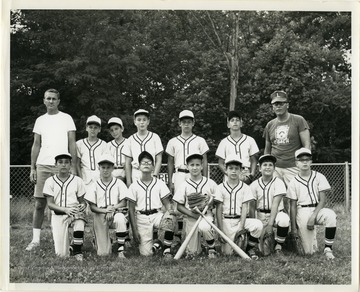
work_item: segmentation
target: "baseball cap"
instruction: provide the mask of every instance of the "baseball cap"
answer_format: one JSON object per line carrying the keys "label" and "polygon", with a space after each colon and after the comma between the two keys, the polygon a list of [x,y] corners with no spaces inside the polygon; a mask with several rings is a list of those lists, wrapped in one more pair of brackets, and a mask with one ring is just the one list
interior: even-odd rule
{"label": "baseball cap", "polygon": [[111,156],[113,155],[111,155],[107,153],[108,154],[104,154],[100,156],[98,163],[99,165],[103,163],[109,163],[114,165],[115,163],[114,158]]}
{"label": "baseball cap", "polygon": [[298,149],[295,153],[295,158],[297,158],[302,155],[305,155],[312,156],[311,150],[308,149],[303,147],[303,148]]}
{"label": "baseball cap", "polygon": [[225,160],[225,165],[227,165],[231,163],[240,164],[242,167],[243,163],[242,161],[238,156],[238,155],[233,154],[228,156],[227,156]]}
{"label": "baseball cap", "polygon": [[138,115],[142,115],[140,114],[145,115],[149,117],[149,112],[147,110],[143,109],[141,109],[137,110],[134,114],[134,118],[135,117]]}
{"label": "baseball cap", "polygon": [[185,118],[186,117],[194,119],[194,115],[192,111],[188,110],[182,110],[184,111],[180,112],[179,117],[179,119]]}
{"label": "baseball cap", "polygon": [[124,129],[123,123],[121,119],[116,117],[113,117],[109,119],[108,123],[108,127],[110,127],[115,124],[119,125]]}
{"label": "baseball cap", "polygon": [[86,123],[86,125],[91,124],[96,124],[100,126],[101,126],[101,119],[95,115],[91,115],[93,116],[88,117]]}
{"label": "baseball cap", "polygon": [[154,164],[154,159],[152,155],[148,152],[146,151],[142,151],[144,152],[141,152],[138,158],[138,162],[140,163],[144,158],[149,158],[147,159],[151,160],[152,164]]}
{"label": "baseball cap", "polygon": [[240,112],[236,111],[230,111],[228,114],[228,118],[227,118],[229,122],[232,118],[236,117],[240,119],[241,119],[241,117]]}
{"label": "baseball cap", "polygon": [[71,154],[69,153],[61,153],[55,156],[55,161],[58,161],[60,159],[67,158],[71,160],[72,158]]}
{"label": "baseball cap", "polygon": [[270,154],[265,154],[261,156],[260,157],[258,160],[258,164],[260,165],[265,161],[271,161],[275,164],[277,160],[276,157]]}
{"label": "baseball cap", "polygon": [[190,163],[188,162],[192,159],[198,159],[203,160],[203,155],[198,152],[194,153],[192,153],[188,155],[187,155],[186,159],[186,163]]}
{"label": "baseball cap", "polygon": [[284,102],[284,99],[288,100],[288,97],[286,92],[284,91],[275,91],[270,95],[271,99],[271,103],[278,102],[276,101]]}

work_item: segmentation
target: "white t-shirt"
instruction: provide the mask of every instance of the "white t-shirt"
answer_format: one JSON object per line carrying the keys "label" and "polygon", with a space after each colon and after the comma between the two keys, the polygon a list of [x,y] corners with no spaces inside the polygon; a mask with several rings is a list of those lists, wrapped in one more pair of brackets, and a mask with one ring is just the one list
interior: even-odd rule
{"label": "white t-shirt", "polygon": [[39,134],[41,137],[41,145],[39,154],[36,163],[38,165],[55,165],[55,156],[61,153],[69,153],[68,140],[68,131],[77,131],[73,120],[71,116],[60,111],[54,115],[50,115],[47,113],[37,118],[34,126],[33,133]]}

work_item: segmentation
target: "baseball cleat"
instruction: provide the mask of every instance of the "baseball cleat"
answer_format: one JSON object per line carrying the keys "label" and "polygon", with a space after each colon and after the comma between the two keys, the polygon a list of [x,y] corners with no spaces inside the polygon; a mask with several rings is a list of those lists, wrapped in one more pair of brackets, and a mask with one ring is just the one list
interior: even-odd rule
{"label": "baseball cleat", "polygon": [[164,252],[163,255],[164,259],[169,260],[173,258],[172,254],[169,252]]}
{"label": "baseball cleat", "polygon": [[122,252],[118,252],[118,258],[122,259],[126,259],[126,257],[123,251]]}
{"label": "baseball cleat", "polygon": [[212,259],[217,258],[217,252],[215,250],[211,249],[210,249],[208,254],[208,258]]}
{"label": "baseball cleat", "polygon": [[277,244],[275,247],[275,254],[278,255],[283,255],[283,253],[281,245]]}
{"label": "baseball cleat", "polygon": [[324,253],[326,257],[328,260],[332,260],[335,259],[335,258],[331,249],[332,248],[327,247],[324,249]]}
{"label": "baseball cleat", "polygon": [[77,254],[76,253],[75,258],[77,261],[82,262],[83,260],[83,254]]}
{"label": "baseball cleat", "polygon": [[253,248],[251,249],[249,249],[248,254],[252,260],[258,260],[259,257],[258,256]]}
{"label": "baseball cleat", "polygon": [[30,251],[35,248],[39,247],[40,243],[38,242],[30,242],[26,248],[26,251]]}

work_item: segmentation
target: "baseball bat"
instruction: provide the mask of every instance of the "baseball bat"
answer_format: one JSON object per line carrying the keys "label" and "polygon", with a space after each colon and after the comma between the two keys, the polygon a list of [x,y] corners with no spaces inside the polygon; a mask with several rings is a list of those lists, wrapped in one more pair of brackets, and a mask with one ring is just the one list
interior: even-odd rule
{"label": "baseball bat", "polygon": [[[178,250],[174,257],[175,261],[176,260],[180,259],[183,254],[193,235],[197,229],[198,226],[202,218],[201,216],[200,216],[195,223],[193,227],[188,234]],[[207,205],[205,207],[202,213],[201,213],[199,209],[200,214],[206,214],[207,211],[209,206],[213,199],[212,195]]]}
{"label": "baseball bat", "polygon": [[241,248],[237,245],[227,236],[213,223],[207,218],[206,219],[205,215],[200,212],[200,210],[198,211],[200,214],[204,219],[219,235],[233,248],[235,252],[243,258],[252,260],[251,259]]}

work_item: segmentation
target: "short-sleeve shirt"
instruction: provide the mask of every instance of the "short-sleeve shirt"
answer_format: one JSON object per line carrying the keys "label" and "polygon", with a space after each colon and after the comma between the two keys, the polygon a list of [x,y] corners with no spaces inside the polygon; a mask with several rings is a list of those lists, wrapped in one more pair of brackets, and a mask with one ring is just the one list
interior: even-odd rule
{"label": "short-sleeve shirt", "polygon": [[118,204],[123,200],[128,198],[129,194],[128,189],[124,183],[120,180],[116,178],[112,178],[111,183],[105,184],[100,178],[96,182],[86,194],[85,199],[100,208],[105,208],[109,206]]}
{"label": "short-sleeve shirt", "polygon": [[295,166],[295,151],[303,147],[300,137],[300,133],[308,129],[309,129],[308,123],[306,121],[301,115],[290,114],[288,120],[279,122],[277,118],[270,121],[266,126],[264,130],[264,138],[270,141],[271,145],[271,154],[275,156],[277,160],[276,166],[282,168],[289,168]]}
{"label": "short-sleeve shirt", "polygon": [[180,135],[169,140],[165,151],[170,156],[174,157],[174,162],[175,168],[186,168],[186,157],[190,154],[195,153],[199,153],[203,155],[209,151],[209,148],[204,138],[198,136],[193,134],[189,137],[185,139]]}
{"label": "short-sleeve shirt", "polygon": [[47,113],[37,118],[34,125],[33,132],[41,136],[41,145],[39,154],[37,159],[36,164],[41,165],[55,165],[55,156],[61,153],[69,153],[68,140],[68,132],[73,131],[77,131],[73,120],[71,116],[60,111],[56,114],[50,115]]}
{"label": "short-sleeve shirt", "polygon": [[175,192],[173,199],[176,203],[182,204],[187,208],[189,208],[187,197],[187,195],[188,195],[192,193],[200,193],[206,195],[212,195],[214,198],[214,200],[221,200],[221,196],[216,184],[213,180],[206,177],[202,176],[200,180],[196,182],[189,178],[179,186],[179,187]]}
{"label": "short-sleeve shirt", "polygon": [[223,203],[223,214],[228,215],[241,215],[242,207],[243,203],[249,202],[254,200],[254,197],[249,186],[241,181],[234,187],[231,187],[228,182],[224,182],[218,185],[218,189],[221,194],[220,200],[218,201]]}
{"label": "short-sleeve shirt", "polygon": [[125,155],[123,154],[123,150],[126,143],[127,143],[127,139],[125,137],[124,140],[119,143],[118,142],[117,143],[115,139],[107,143],[108,147],[108,152],[111,154],[115,161],[115,167],[124,167],[125,163]]}
{"label": "short-sleeve shirt", "polygon": [[[260,178],[251,183],[250,187],[253,194],[257,202],[256,205],[256,209],[267,210],[271,210],[272,204],[274,197],[278,196],[282,196],[286,195],[287,190],[285,184],[281,179],[277,177],[273,177],[268,183],[264,183],[262,178]],[[283,209],[283,201],[281,200],[278,207],[279,211]]]}
{"label": "short-sleeve shirt", "polygon": [[326,191],[332,189],[328,181],[324,175],[320,173],[315,171],[311,171],[311,175],[307,181],[298,174],[289,182],[287,193],[287,197],[292,200],[297,200],[297,205],[306,205],[315,204],[319,202],[319,193],[322,191]]}
{"label": "short-sleeve shirt", "polygon": [[244,167],[250,167],[251,164],[250,159],[251,156],[259,152],[259,149],[257,145],[255,140],[251,137],[247,135],[243,134],[241,138],[237,141],[230,136],[230,135],[223,139],[221,141],[216,151],[215,155],[220,158],[225,160],[229,155],[238,155],[242,162]]}
{"label": "short-sleeve shirt", "polygon": [[85,195],[85,186],[83,181],[80,177],[70,174],[68,178],[64,182],[56,175],[50,177],[46,180],[44,185],[43,192],[44,196],[54,197],[55,204],[61,207],[74,207],[78,205],[78,198]]}
{"label": "short-sleeve shirt", "polygon": [[81,173],[83,179],[86,185],[91,181],[96,181],[99,177],[98,161],[101,156],[108,151],[108,147],[106,142],[100,139],[98,141],[91,145],[87,138],[76,141],[77,151],[77,155],[81,162]]}
{"label": "short-sleeve shirt", "polygon": [[138,158],[141,152],[146,151],[150,153],[153,157],[155,162],[155,157],[164,150],[159,136],[155,133],[148,131],[147,135],[142,141],[136,133],[132,135],[128,138],[128,142],[123,149],[123,154],[127,157],[132,158],[132,166],[137,169],[139,168]]}
{"label": "short-sleeve shirt", "polygon": [[147,185],[140,179],[132,183],[129,188],[129,196],[128,200],[134,202],[136,211],[145,211],[157,209],[161,209],[163,205],[162,200],[170,196],[170,191],[166,184],[162,181],[158,179],[153,177],[151,182]]}

